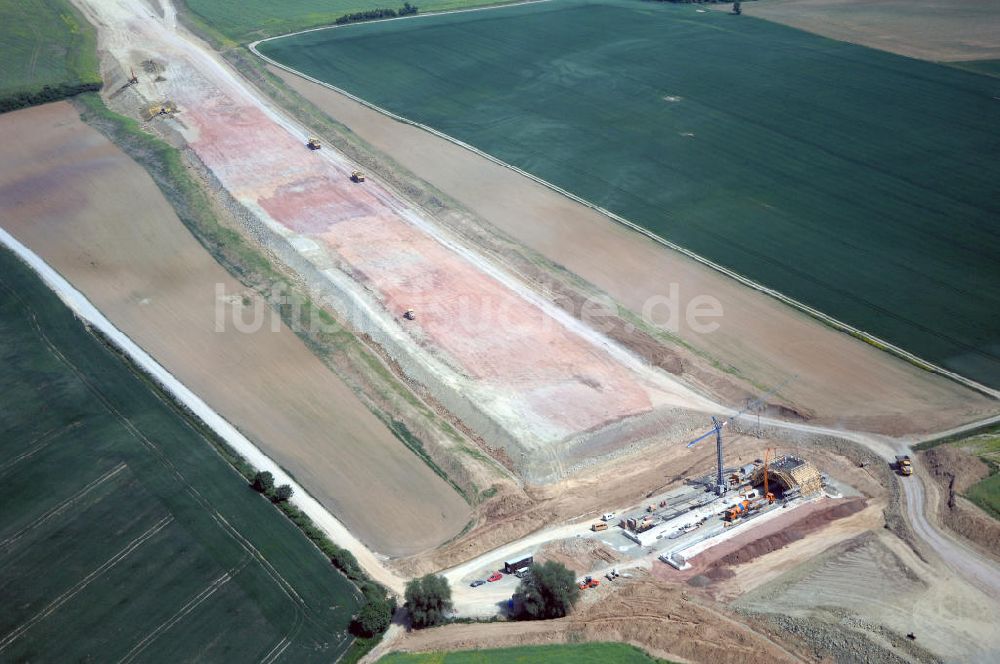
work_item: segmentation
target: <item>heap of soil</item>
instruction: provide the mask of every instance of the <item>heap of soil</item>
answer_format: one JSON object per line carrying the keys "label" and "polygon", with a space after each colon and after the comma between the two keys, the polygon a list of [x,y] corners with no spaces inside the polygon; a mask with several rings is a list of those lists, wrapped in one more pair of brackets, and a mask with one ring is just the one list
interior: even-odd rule
{"label": "heap of soil", "polygon": [[1000,523],[972,503],[961,496],[971,486],[989,475],[989,467],[977,456],[962,448],[950,445],[943,445],[920,453],[920,460],[940,489],[941,498],[939,508],[941,521],[948,528],[982,547],[995,558],[1000,547]]}
{"label": "heap of soil", "polygon": [[862,510],[866,505],[866,500],[862,498],[852,498],[837,502],[824,509],[815,512],[791,524],[786,528],[751,541],[721,558],[703,573],[703,577],[713,581],[724,580],[733,576],[730,567],[747,563],[768,553],[776,551],[821,529],[833,521],[850,516]]}
{"label": "heap of soil", "polygon": [[581,538],[548,543],[539,552],[537,559],[541,561],[553,560],[562,564],[579,575],[585,574],[600,568],[605,568],[610,564],[618,563],[620,556],[601,541],[589,538]]}
{"label": "heap of soil", "polygon": [[922,460],[927,469],[935,479],[945,480],[954,493],[963,493],[971,486],[989,475],[989,467],[980,458],[961,448],[950,445],[943,445],[921,453]]}

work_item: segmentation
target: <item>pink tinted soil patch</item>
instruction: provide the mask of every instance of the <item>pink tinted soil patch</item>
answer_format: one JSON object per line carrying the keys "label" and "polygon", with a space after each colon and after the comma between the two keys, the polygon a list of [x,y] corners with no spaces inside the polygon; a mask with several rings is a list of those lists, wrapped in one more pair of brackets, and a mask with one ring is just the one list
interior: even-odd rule
{"label": "pink tinted soil patch", "polygon": [[311,238],[396,318],[411,307],[419,313],[405,327],[425,350],[490,395],[477,404],[499,421],[510,421],[537,433],[540,442],[566,437],[653,410],[657,392],[685,398],[688,392],[680,386],[666,386],[625,366],[598,342],[570,329],[537,304],[491,274],[469,256],[443,243],[411,216],[415,213],[374,180],[361,184],[350,182],[351,163],[331,149],[311,152],[294,132],[256,105],[255,100],[230,85],[216,86],[203,75],[198,83],[178,87],[174,92],[193,149],[237,198],[292,233]]}

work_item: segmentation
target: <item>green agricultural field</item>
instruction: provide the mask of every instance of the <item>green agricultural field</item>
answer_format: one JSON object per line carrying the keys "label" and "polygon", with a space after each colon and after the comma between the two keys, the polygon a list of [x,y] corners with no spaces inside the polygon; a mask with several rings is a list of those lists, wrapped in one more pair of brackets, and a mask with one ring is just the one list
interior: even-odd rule
{"label": "green agricultural field", "polygon": [[0,250],[0,475],[4,496],[0,504],[0,662],[333,662],[353,644],[346,628],[358,606],[358,592],[280,512],[249,488],[241,476],[219,456],[203,432],[83,326],[25,265],[5,250]]}
{"label": "green agricultural field", "polygon": [[[246,42],[314,27],[333,24],[337,18],[349,14],[377,8],[389,8],[397,10],[403,6],[404,0],[286,0],[280,3],[269,0],[184,0],[187,9],[211,29],[236,42]],[[411,0],[410,4],[417,6],[420,12],[435,12],[512,2],[517,0]]]}
{"label": "green agricultural field", "polygon": [[1000,430],[994,428],[991,432],[980,435],[956,444],[969,449],[989,465],[991,472],[989,476],[973,485],[966,492],[966,496],[994,518],[1000,519]]}
{"label": "green agricultural field", "polygon": [[985,511],[996,519],[1000,519],[1000,474],[995,473],[978,482],[967,490],[966,495],[969,499],[978,505]]}
{"label": "green agricultural field", "polygon": [[751,17],[699,11],[693,6],[622,0],[557,0],[538,4],[341,27],[265,42],[261,53],[412,120],[429,125],[576,194],[723,265],[927,359],[993,386],[1000,386],[1000,155],[1000,88],[994,78],[830,40]]}
{"label": "green agricultural field", "polygon": [[[94,30],[68,0],[0,0],[0,50],[3,54],[3,65],[0,69],[0,111],[34,103],[54,100],[87,89],[99,89],[100,80],[96,50],[96,36]],[[18,95],[32,95],[32,100],[26,103],[18,103]],[[42,92],[47,85],[50,90]]]}
{"label": "green agricultural field", "polygon": [[379,660],[380,664],[532,664],[536,662],[545,662],[545,664],[652,664],[665,661],[651,657],[642,651],[632,646],[618,643],[589,643],[579,644],[513,647],[502,649],[411,654],[407,653],[392,653]]}

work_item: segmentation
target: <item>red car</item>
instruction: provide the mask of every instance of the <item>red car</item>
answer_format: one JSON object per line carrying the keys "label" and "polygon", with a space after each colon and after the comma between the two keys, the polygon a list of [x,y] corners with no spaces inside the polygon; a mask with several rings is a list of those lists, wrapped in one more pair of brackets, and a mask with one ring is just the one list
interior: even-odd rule
{"label": "red car", "polygon": [[503,576],[500,572],[496,571],[497,572],[493,572],[488,578],[487,581],[491,582],[495,582],[501,579]]}

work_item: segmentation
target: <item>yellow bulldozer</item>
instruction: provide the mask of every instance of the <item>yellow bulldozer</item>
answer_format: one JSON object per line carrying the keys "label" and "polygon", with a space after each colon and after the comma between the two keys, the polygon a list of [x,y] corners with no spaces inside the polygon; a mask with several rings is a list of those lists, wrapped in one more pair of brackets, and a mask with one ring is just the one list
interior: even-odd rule
{"label": "yellow bulldozer", "polygon": [[159,116],[171,116],[179,111],[175,103],[169,100],[152,102],[143,109],[144,120],[149,121]]}

